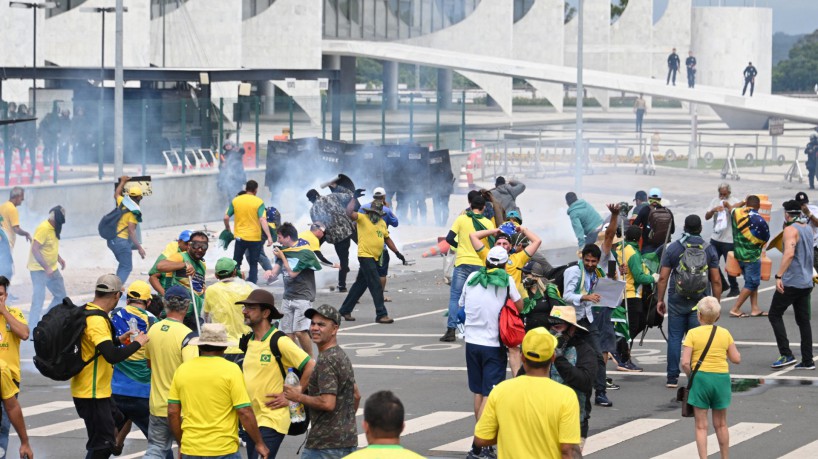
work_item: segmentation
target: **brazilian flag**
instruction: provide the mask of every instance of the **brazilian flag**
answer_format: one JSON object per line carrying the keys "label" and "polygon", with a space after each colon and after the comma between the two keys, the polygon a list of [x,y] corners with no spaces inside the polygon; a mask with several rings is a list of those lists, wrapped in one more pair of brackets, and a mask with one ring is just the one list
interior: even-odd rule
{"label": "brazilian flag", "polygon": [[626,341],[630,341],[629,328],[627,318],[627,312],[624,306],[620,305],[612,311],[611,320],[614,324],[614,330],[617,337],[625,339]]}
{"label": "brazilian flag", "polygon": [[294,272],[299,272],[305,269],[311,269],[314,271],[318,271],[322,269],[321,265],[315,254],[310,248],[308,241],[302,239],[298,239],[297,243],[292,247],[281,249],[287,259],[291,270]]}

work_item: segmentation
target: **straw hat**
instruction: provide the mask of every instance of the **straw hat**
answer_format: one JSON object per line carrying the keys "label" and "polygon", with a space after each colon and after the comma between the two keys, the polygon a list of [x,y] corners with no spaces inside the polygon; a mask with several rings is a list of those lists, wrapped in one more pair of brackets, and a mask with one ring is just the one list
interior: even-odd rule
{"label": "straw hat", "polygon": [[549,323],[558,323],[560,322],[577,327],[577,329],[587,332],[589,331],[585,328],[577,323],[576,312],[575,308],[571,306],[553,306],[549,319]]}
{"label": "straw hat", "polygon": [[201,335],[190,340],[190,345],[196,345],[198,346],[207,345],[219,347],[227,347],[236,346],[239,344],[234,341],[229,341],[226,328],[223,324],[217,323],[207,323],[202,325],[201,330]]}

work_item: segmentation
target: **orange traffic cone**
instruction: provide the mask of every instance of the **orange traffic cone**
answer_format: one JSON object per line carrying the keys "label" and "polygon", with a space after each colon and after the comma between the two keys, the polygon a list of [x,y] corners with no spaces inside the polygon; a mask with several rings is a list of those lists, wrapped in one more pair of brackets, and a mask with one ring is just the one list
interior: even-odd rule
{"label": "orange traffic cone", "polygon": [[43,152],[42,147],[38,147],[36,154],[35,165],[35,171],[38,171],[41,175],[45,171],[44,167]]}
{"label": "orange traffic cone", "polygon": [[11,167],[9,181],[9,186],[15,186],[20,184],[20,179],[21,167],[20,162],[19,149],[15,148],[13,151]]}
{"label": "orange traffic cone", "polygon": [[449,243],[443,238],[438,238],[438,242],[437,246],[430,247],[427,251],[422,254],[423,259],[424,258],[437,255],[444,256],[448,254],[450,247]]}

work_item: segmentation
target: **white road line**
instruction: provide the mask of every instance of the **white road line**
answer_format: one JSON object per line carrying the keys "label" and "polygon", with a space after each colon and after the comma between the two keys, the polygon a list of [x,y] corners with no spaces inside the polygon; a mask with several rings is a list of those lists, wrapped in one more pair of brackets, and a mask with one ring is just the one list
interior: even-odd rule
{"label": "white road line", "polygon": [[[755,437],[763,434],[781,425],[780,424],[770,423],[739,423],[729,428],[730,446],[734,446]],[[698,455],[695,441],[659,456],[656,456],[652,459],[688,459]],[[707,447],[708,453],[715,454],[719,452],[718,442],[715,434],[710,434],[707,440]]]}
{"label": "white road line", "polygon": [[[775,285],[763,288],[757,290],[759,293],[768,291],[775,290],[776,286]],[[735,300],[737,299],[737,295],[736,297],[730,297],[722,298],[719,302],[723,303],[726,301],[730,301]]]}
{"label": "white road line", "polygon": [[83,419],[77,419],[58,423],[44,426],[28,430],[28,435],[31,437],[54,436],[64,433],[82,429],[85,429],[85,425]]}
{"label": "white road line", "polygon": [[[769,347],[777,346],[777,342],[767,342],[745,341],[735,341],[736,346],[771,346]],[[644,341],[645,343],[666,344],[666,341],[663,339],[645,339]],[[800,347],[800,343],[793,342],[789,345],[792,347]],[[812,347],[818,348],[818,343],[814,343]]]}
{"label": "white road line", "polygon": [[465,438],[430,449],[433,451],[458,452],[464,452],[470,451],[474,437],[470,436]]}
{"label": "white road line", "polygon": [[[449,309],[439,309],[437,310],[431,311],[403,317],[395,318],[394,319],[395,322],[429,315],[442,313]],[[368,327],[382,325],[373,321],[372,323],[365,324],[342,328],[342,329],[338,332],[342,334],[346,331]]]}
{"label": "white road line", "polygon": [[30,417],[45,413],[51,412],[74,407],[73,401],[55,401],[48,403],[26,407],[22,408],[24,417]]}
{"label": "white road line", "polygon": [[[426,430],[432,429],[439,426],[473,416],[472,412],[437,411],[420,417],[405,421],[405,426],[401,435],[405,436]],[[359,447],[365,447],[367,443],[365,434],[359,434],[358,439],[358,443]]]}
{"label": "white road line", "polygon": [[[466,371],[467,367],[414,366],[416,365],[389,365],[367,364],[353,364],[353,368],[360,369],[389,370],[428,371]],[[778,376],[762,375],[740,374],[731,374],[731,378],[736,379],[753,379],[776,380],[809,381],[818,381],[818,377],[808,376],[792,376],[784,375]],[[639,376],[666,377],[666,372],[631,372],[609,371],[606,374],[621,376]]]}
{"label": "white road line", "polygon": [[644,434],[671,424],[676,422],[680,419],[660,419],[644,418],[625,423],[591,436],[587,440],[582,452],[583,456],[592,454]]}
{"label": "white road line", "polygon": [[815,453],[816,449],[818,449],[818,441],[816,441],[795,450],[785,455],[780,457],[779,459],[802,459],[808,457],[812,457]]}

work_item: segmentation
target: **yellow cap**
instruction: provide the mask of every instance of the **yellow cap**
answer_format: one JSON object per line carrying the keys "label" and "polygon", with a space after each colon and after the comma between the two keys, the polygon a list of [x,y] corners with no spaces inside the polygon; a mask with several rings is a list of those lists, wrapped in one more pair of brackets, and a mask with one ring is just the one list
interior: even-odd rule
{"label": "yellow cap", "polygon": [[144,281],[140,280],[136,280],[130,284],[127,288],[127,296],[129,299],[133,299],[145,301],[152,299],[150,285]]}
{"label": "yellow cap", "polygon": [[142,188],[138,185],[133,185],[128,188],[128,195],[132,197],[139,197],[143,196],[143,192]]}
{"label": "yellow cap", "polygon": [[522,352],[524,357],[530,361],[539,362],[544,362],[550,360],[553,354],[557,344],[557,340],[545,327],[538,327],[527,332],[522,343]]}

